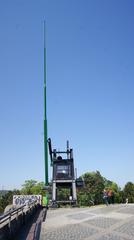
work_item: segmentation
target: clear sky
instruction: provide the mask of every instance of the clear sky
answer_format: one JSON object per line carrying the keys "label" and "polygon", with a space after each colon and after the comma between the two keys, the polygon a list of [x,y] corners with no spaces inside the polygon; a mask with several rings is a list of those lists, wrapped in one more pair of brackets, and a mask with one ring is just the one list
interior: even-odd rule
{"label": "clear sky", "polygon": [[47,74],[47,106],[48,136],[52,138],[53,147],[62,150],[66,147],[66,140],[70,140],[70,145],[74,150],[75,165],[79,175],[89,171],[99,170],[104,177],[116,182],[122,188],[126,182],[130,181],[134,182],[134,63],[134,0],[128,0],[58,0],[0,0],[0,7],[0,188],[8,189],[19,188],[25,180],[32,179],[39,181],[44,181],[43,123],[44,112],[43,99],[43,21],[46,21]]}

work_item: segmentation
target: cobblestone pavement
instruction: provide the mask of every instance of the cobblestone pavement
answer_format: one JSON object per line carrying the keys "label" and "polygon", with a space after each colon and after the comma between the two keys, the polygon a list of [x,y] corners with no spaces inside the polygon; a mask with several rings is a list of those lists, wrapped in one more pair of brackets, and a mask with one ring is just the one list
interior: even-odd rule
{"label": "cobblestone pavement", "polygon": [[88,208],[73,208],[69,209],[67,208],[63,208],[54,210],[48,210],[46,221],[42,223],[42,227],[41,231],[40,240],[134,240],[134,204],[125,205],[122,204],[120,205],[100,206]]}

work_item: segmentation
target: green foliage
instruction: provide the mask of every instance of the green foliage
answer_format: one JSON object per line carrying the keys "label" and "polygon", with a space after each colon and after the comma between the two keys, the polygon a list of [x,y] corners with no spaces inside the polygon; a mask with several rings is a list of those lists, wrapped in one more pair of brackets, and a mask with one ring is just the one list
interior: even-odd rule
{"label": "green foliage", "polygon": [[39,182],[39,183],[36,181],[32,179],[30,180],[26,180],[24,184],[22,185],[21,194],[24,195],[22,194],[27,195],[33,195],[44,194],[44,189],[43,191],[44,185],[44,183],[43,182]]}
{"label": "green foliage", "polygon": [[13,199],[13,195],[17,195],[21,193],[20,192],[19,190],[12,190],[14,191],[9,191],[5,194],[1,196],[0,201],[0,213],[3,213],[6,206],[12,204]]}
{"label": "green foliage", "polygon": [[[78,203],[81,206],[89,206],[95,204],[95,205],[104,203],[103,202],[103,198],[102,196],[104,188],[105,189],[113,190],[115,198],[115,203],[125,203],[127,197],[129,202],[130,203],[134,203],[134,183],[130,182],[127,183],[122,191],[116,183],[109,180],[108,180],[101,175],[99,171],[95,171],[97,172],[88,172],[82,175],[81,177],[84,181],[84,187],[82,188],[77,189],[77,193]],[[1,192],[0,197],[0,213],[3,213],[4,210],[7,205],[12,204],[13,195],[20,195],[18,194],[27,195],[39,195],[37,194],[45,195],[44,184],[43,182],[38,182],[32,179],[30,180],[26,180],[22,186],[22,188],[19,192],[19,190],[7,191],[3,194]],[[67,200],[69,199],[70,193],[68,189],[61,189],[59,190],[61,191],[57,192],[58,196],[58,200],[65,199],[63,200]]]}
{"label": "green foliage", "polygon": [[62,200],[66,201],[69,200],[70,192],[70,190],[66,188],[60,188],[59,190],[58,188],[57,195],[57,200],[60,200],[58,201]]}
{"label": "green foliage", "polygon": [[128,182],[125,186],[122,192],[120,188],[115,182],[113,182],[107,179],[102,176],[101,175],[99,171],[94,172],[86,173],[80,177],[84,178],[85,186],[83,189],[79,189],[77,192],[79,206],[91,206],[93,201],[95,205],[103,203],[103,201],[102,194],[104,189],[108,190],[112,190],[113,194],[114,192],[114,197],[115,203],[124,203],[126,202],[126,198],[128,198],[129,203],[134,203],[134,185],[132,182]]}
{"label": "green foliage", "polygon": [[115,192],[115,203],[125,203],[126,199],[125,201],[124,192],[122,191],[117,191],[119,192]]}
{"label": "green foliage", "polygon": [[31,190],[32,194],[37,195],[39,194],[44,195],[44,189],[43,191],[44,186],[44,183],[42,182],[38,182],[40,183],[37,183],[33,186]]}
{"label": "green foliage", "polygon": [[21,194],[28,195],[32,194],[32,189],[35,185],[36,186],[37,183],[38,182],[32,179],[30,180],[26,180],[24,184],[22,185]]}
{"label": "green foliage", "polygon": [[84,181],[85,185],[84,189],[79,190],[78,193],[78,201],[80,205],[84,205],[88,206],[93,204],[98,204],[102,203],[102,193],[105,185],[104,184],[104,179],[101,175],[99,171],[95,171],[97,172],[86,173],[83,175],[82,176],[82,177]]}
{"label": "green foliage", "polygon": [[119,192],[120,191],[120,187],[114,182],[110,181],[105,178],[102,179],[104,179],[104,183],[105,189],[110,189],[115,193]]}
{"label": "green foliage", "polygon": [[124,194],[124,198],[128,198],[128,202],[130,203],[134,203],[134,184],[132,182],[128,182],[125,186],[123,190]]}
{"label": "green foliage", "polygon": [[9,191],[7,192],[3,195],[1,193],[0,198],[0,213],[3,213],[6,206],[12,204],[13,199],[13,195],[37,195],[39,194],[44,195],[45,193],[44,189],[43,191],[44,185],[43,181],[38,183],[37,181],[33,180],[26,180],[24,184],[22,185],[22,189],[20,191],[18,190]]}
{"label": "green foliage", "polygon": [[80,191],[78,191],[77,194],[78,202],[80,206],[87,206],[91,205],[90,199],[91,201],[90,197],[92,197],[84,191],[82,190]]}

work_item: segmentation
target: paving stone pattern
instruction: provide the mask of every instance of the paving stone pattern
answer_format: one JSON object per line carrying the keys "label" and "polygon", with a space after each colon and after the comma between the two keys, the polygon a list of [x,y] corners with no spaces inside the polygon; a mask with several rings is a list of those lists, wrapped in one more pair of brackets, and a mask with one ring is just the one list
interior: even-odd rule
{"label": "paving stone pattern", "polygon": [[65,240],[69,239],[74,240],[82,240],[89,237],[97,232],[96,231],[96,230],[90,227],[84,226],[79,225],[81,224],[73,225],[68,225],[61,228],[54,229],[53,231],[50,230],[46,232],[45,237],[45,239],[50,240],[61,240],[65,239]]}
{"label": "paving stone pattern", "polygon": [[134,240],[134,204],[130,204],[126,205],[120,204],[122,205],[116,205],[105,207],[107,206],[100,206],[88,208],[78,209],[80,208],[74,209],[69,209],[49,210],[46,220],[42,225],[40,240],[99,240]]}
{"label": "paving stone pattern", "polygon": [[79,214],[68,215],[68,218],[75,219],[84,219],[89,217],[90,215],[90,217],[95,216],[93,214],[81,213],[77,213]]}
{"label": "paving stone pattern", "polygon": [[134,219],[130,220],[128,223],[121,225],[118,229],[117,227],[116,231],[121,233],[124,234],[124,233],[133,238],[134,240]]}
{"label": "paving stone pattern", "polygon": [[118,236],[114,234],[106,234],[108,235],[104,235],[100,238],[97,238],[97,240],[127,240],[129,239],[122,237],[124,236]]}
{"label": "paving stone pattern", "polygon": [[[119,210],[121,208],[117,205],[111,205],[107,207],[102,207],[98,208],[100,207],[93,208],[93,210],[89,209],[90,214],[91,212],[92,210],[92,213],[97,214],[104,214],[102,215],[106,214],[110,214],[108,213]],[[123,207],[124,209],[124,206]]]}
{"label": "paving stone pattern", "polygon": [[125,214],[126,212],[126,214],[130,214],[134,215],[134,207],[129,206],[127,207],[126,205],[125,207],[118,210],[117,212]]}
{"label": "paving stone pattern", "polygon": [[121,220],[119,220],[110,218],[98,217],[97,218],[84,222],[90,224],[88,225],[93,225],[97,227],[106,229],[110,227],[114,224],[115,224]]}

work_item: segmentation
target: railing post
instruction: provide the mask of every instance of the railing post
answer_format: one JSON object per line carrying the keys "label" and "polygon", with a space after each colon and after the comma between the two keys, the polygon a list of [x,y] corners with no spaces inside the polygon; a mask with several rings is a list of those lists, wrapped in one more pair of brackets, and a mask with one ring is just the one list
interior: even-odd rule
{"label": "railing post", "polygon": [[10,235],[11,235],[11,231],[12,233],[11,228],[11,213],[9,213],[9,221],[8,226]]}
{"label": "railing post", "polygon": [[16,215],[16,220],[18,220],[18,211],[20,210],[17,210],[17,215],[16,213],[17,217]]}

